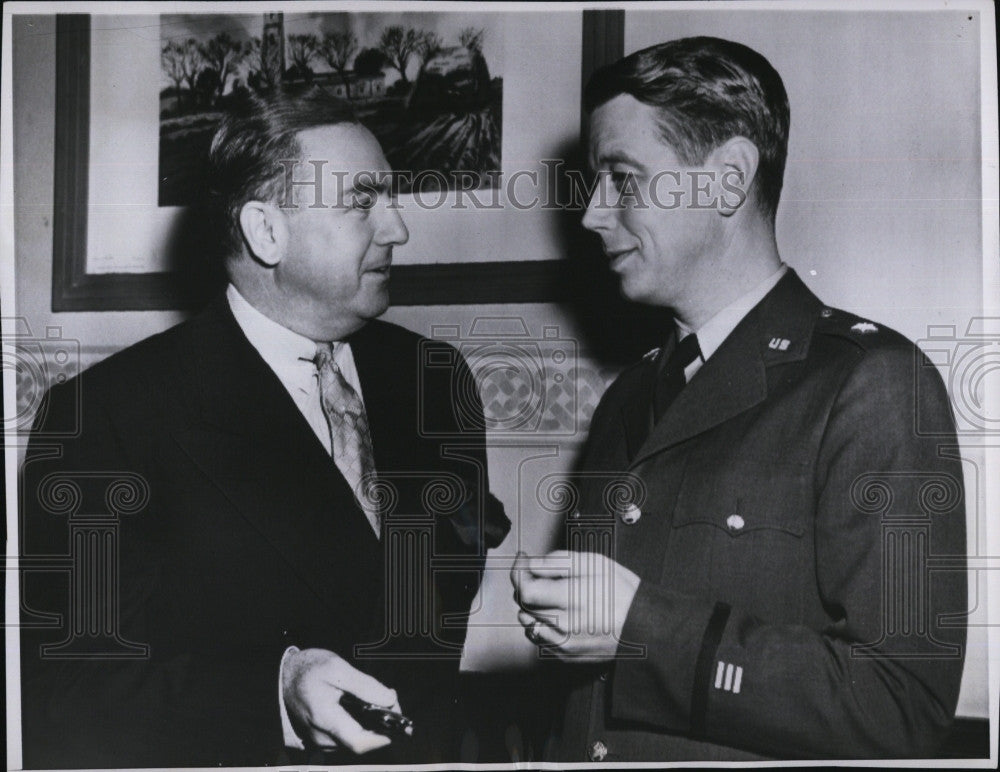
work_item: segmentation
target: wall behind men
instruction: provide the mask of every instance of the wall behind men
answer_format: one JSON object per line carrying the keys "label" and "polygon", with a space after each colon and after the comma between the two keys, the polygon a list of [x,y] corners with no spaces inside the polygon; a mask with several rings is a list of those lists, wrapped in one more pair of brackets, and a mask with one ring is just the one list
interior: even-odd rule
{"label": "wall behind men", "polygon": [[[778,25],[773,14],[661,11],[626,15],[626,51],[687,34],[711,34],[747,43],[767,56],[786,80],[793,113],[786,187],[777,225],[783,256],[827,302],[887,323],[914,339],[926,338],[928,324],[953,325],[959,337],[982,308],[978,80],[977,26],[954,13],[944,25],[936,13],[908,16],[788,13]],[[531,500],[539,479],[568,469],[583,437],[589,410],[622,363],[647,346],[631,334],[636,318],[626,310],[606,303],[609,293],[594,290],[566,303],[391,308],[385,318],[427,335],[441,324],[458,325],[464,335],[478,318],[519,318],[536,340],[550,327],[578,353],[577,392],[581,409],[576,432],[522,439],[493,438],[489,455],[492,486],[514,522],[512,534],[496,552],[486,575],[481,608],[470,629],[465,666],[474,670],[529,666],[534,656],[517,623],[506,571],[516,549],[547,550],[560,524]],[[16,229],[16,311],[39,336],[51,325],[83,345],[86,364],[178,322],[186,315],[174,311],[58,313],[51,312],[55,21],[53,17],[15,17],[13,32]],[[959,714],[987,716],[985,629],[972,628]],[[436,234],[436,240],[467,252],[471,235],[456,231]],[[978,510],[970,505],[970,551],[982,550]],[[593,243],[581,240],[568,251],[581,259],[593,257]],[[985,595],[980,594],[976,620],[985,621]],[[971,462],[982,463],[972,448],[964,449]],[[985,591],[979,576],[974,589]]]}

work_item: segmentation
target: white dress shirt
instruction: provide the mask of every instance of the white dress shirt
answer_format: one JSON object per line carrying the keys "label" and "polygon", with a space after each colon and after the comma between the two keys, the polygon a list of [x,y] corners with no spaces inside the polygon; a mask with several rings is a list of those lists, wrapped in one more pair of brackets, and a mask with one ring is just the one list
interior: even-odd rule
{"label": "white dress shirt", "polygon": [[[332,455],[332,443],[329,429],[321,403],[318,372],[313,360],[318,346],[317,342],[285,328],[256,309],[230,283],[225,293],[235,319],[247,338],[281,382],[327,452]],[[289,747],[303,750],[304,744],[292,727],[283,698],[282,682],[285,665],[289,656],[300,650],[293,646],[285,650],[279,667],[278,702],[283,730],[284,744]],[[334,360],[345,378],[363,400],[359,378],[350,345],[346,343],[338,347]]]}
{"label": "white dress shirt", "polygon": [[[317,368],[313,361],[317,350],[318,343],[284,327],[255,309],[231,283],[226,292],[230,307],[239,326],[249,341],[280,380],[328,453],[332,454],[331,436],[325,415],[322,408]],[[344,343],[337,347],[335,361],[344,377],[364,402],[358,375],[350,344]]]}
{"label": "white dress shirt", "polygon": [[692,333],[697,335],[701,355],[685,368],[685,378],[688,383],[694,375],[721,345],[743,319],[774,287],[787,272],[788,266],[782,262],[780,267],[772,274],[738,299],[720,311],[696,331],[675,318],[678,341]]}

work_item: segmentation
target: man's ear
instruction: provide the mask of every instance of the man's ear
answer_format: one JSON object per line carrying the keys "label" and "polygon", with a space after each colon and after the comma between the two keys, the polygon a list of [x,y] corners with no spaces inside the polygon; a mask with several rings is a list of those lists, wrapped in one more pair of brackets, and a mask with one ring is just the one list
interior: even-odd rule
{"label": "man's ear", "polygon": [[752,141],[741,136],[731,138],[715,149],[712,154],[721,173],[720,185],[719,212],[728,217],[735,213],[744,203],[748,197],[750,189],[757,172],[759,163],[759,150]]}
{"label": "man's ear", "polygon": [[243,205],[240,211],[240,223],[243,236],[248,249],[254,259],[268,267],[273,267],[280,262],[284,254],[288,238],[288,232],[284,214],[274,204],[257,201],[249,201]]}

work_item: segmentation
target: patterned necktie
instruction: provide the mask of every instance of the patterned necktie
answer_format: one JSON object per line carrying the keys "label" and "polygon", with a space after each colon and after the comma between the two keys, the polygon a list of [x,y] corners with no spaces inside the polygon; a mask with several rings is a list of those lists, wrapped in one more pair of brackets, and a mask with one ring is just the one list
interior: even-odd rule
{"label": "patterned necktie", "polygon": [[363,485],[366,477],[370,480],[375,473],[374,457],[366,412],[360,396],[345,378],[335,360],[336,353],[341,343],[334,342],[327,344],[320,344],[314,361],[318,370],[322,407],[329,428],[334,461],[350,486],[376,535],[381,534],[381,523],[378,508],[368,495],[367,486]]}
{"label": "patterned necktie", "polygon": [[701,353],[696,334],[690,334],[678,342],[670,356],[662,366],[654,383],[653,408],[654,423],[658,422],[670,404],[674,401],[686,384],[685,370]]}

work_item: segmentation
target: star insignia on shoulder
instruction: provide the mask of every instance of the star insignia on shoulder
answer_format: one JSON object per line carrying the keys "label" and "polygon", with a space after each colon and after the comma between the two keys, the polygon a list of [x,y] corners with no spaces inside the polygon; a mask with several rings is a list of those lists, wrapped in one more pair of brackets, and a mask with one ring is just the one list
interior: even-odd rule
{"label": "star insignia on shoulder", "polygon": [[861,334],[874,333],[878,332],[879,328],[874,324],[870,322],[865,321],[863,322],[858,322],[851,327],[851,330]]}
{"label": "star insignia on shoulder", "polygon": [[645,361],[651,361],[655,359],[660,354],[661,348],[659,347],[655,347],[649,351],[644,354],[642,358]]}

